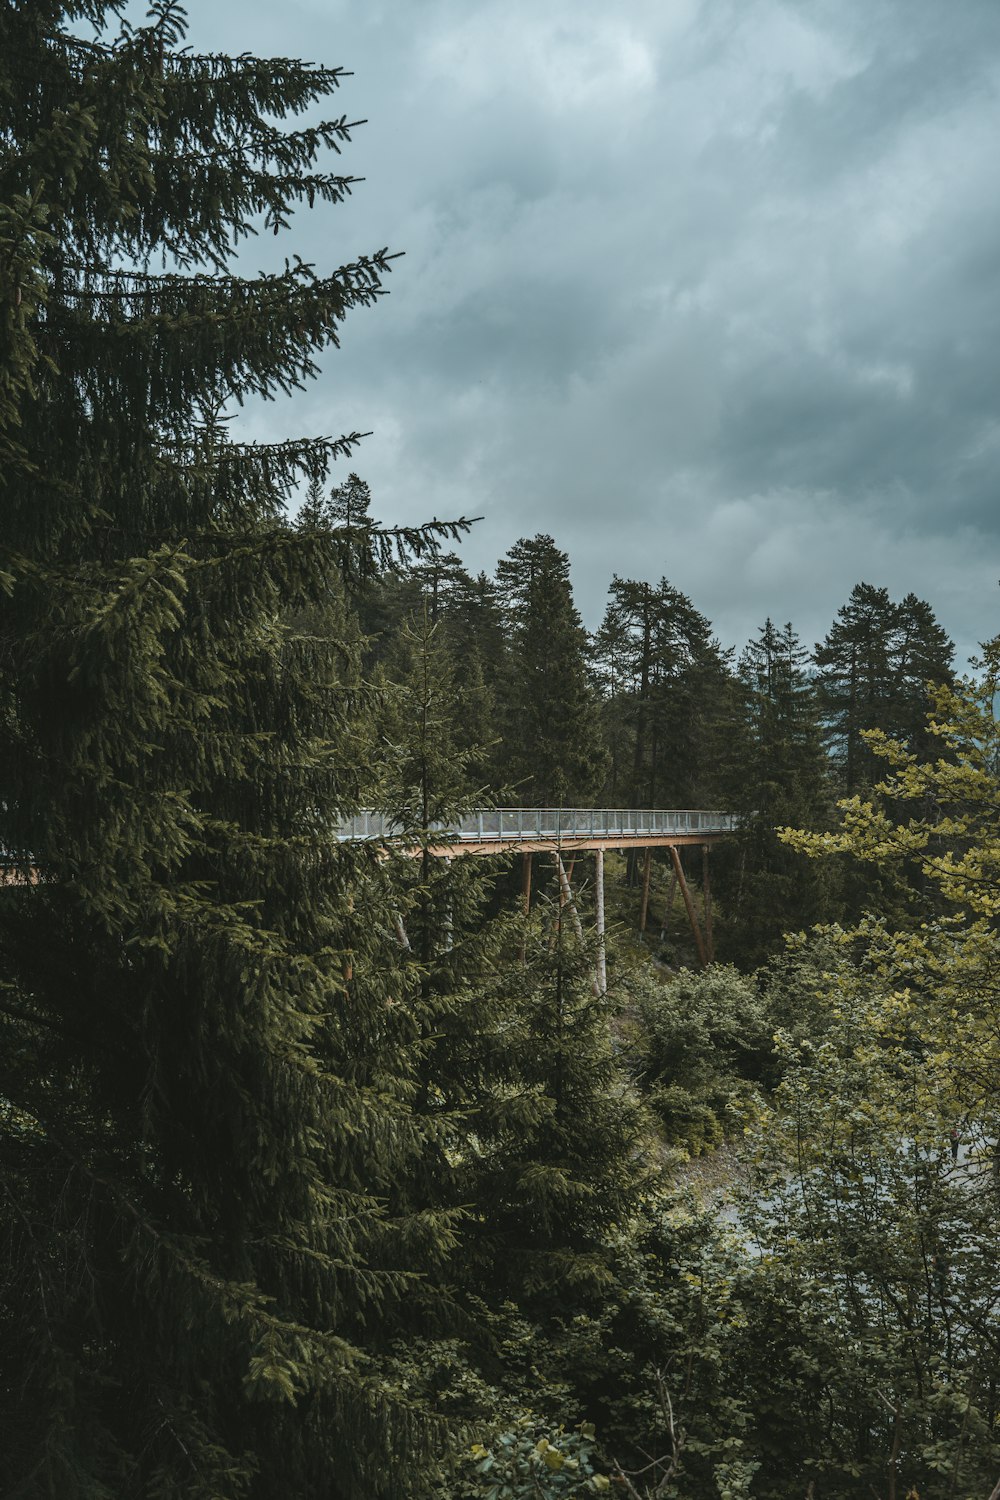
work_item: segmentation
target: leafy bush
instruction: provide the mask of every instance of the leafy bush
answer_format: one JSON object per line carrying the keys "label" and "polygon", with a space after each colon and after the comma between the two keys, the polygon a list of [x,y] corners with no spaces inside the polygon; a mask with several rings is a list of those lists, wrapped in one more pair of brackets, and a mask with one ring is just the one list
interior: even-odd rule
{"label": "leafy bush", "polygon": [[757,983],[729,966],[714,966],[699,974],[685,969],[669,980],[659,981],[646,975],[632,976],[630,983],[640,1025],[636,1043],[636,1066],[649,1103],[661,1123],[667,1142],[697,1153],[718,1145],[757,1085],[767,1075],[771,1059],[773,1027]]}
{"label": "leafy bush", "polygon": [[477,1443],[470,1450],[464,1467],[468,1470],[452,1493],[454,1500],[584,1500],[611,1491],[611,1480],[596,1467],[593,1426],[584,1422],[568,1432],[562,1429],[538,1436],[538,1423],[527,1415],[487,1447]]}

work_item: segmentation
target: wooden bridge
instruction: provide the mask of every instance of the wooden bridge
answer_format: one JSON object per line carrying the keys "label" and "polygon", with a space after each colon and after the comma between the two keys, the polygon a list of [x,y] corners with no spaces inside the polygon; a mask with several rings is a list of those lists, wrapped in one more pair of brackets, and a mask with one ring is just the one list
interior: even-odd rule
{"label": "wooden bridge", "polygon": [[[541,852],[552,853],[559,879],[560,907],[566,909],[581,939],[582,927],[570,883],[577,853],[591,851],[594,855],[595,916],[598,954],[594,988],[600,993],[606,991],[604,853],[608,850],[645,850],[639,932],[644,935],[648,918],[652,848],[669,848],[675,882],[679,886],[702,966],[714,961],[711,893],[708,858],[710,844],[732,833],[738,824],[735,815],[715,810],[663,809],[494,808],[475,810],[447,824],[436,824],[426,831],[428,853],[441,858],[521,851],[524,913],[531,911],[532,855]],[[408,835],[386,815],[367,811],[343,822],[337,829],[338,840],[392,842],[408,841]],[[701,845],[704,928],[700,923],[678,850],[685,845]],[[568,871],[562,856],[570,856]]]}

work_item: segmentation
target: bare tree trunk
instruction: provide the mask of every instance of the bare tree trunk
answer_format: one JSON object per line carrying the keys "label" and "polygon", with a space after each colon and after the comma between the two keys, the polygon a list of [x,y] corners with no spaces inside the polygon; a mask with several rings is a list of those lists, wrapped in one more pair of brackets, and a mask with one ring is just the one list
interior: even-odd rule
{"label": "bare tree trunk", "polygon": [[595,852],[595,902],[597,939],[596,988],[599,996],[607,993],[607,980],[605,942],[604,866],[604,851],[598,848]]}

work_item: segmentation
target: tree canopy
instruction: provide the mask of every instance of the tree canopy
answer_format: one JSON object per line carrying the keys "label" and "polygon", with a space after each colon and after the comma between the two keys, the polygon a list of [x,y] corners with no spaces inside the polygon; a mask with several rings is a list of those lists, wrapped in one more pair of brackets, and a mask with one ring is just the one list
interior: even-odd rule
{"label": "tree canopy", "polygon": [[[158,0],[140,28],[99,0],[0,5],[0,1415],[5,1493],[23,1500],[521,1500],[620,1492],[634,1499],[853,1500],[855,1494],[984,1496],[1000,1470],[996,1234],[1000,1051],[999,644],[988,646],[976,681],[955,682],[952,645],[925,600],[859,583],[812,657],[769,618],[737,660],[674,583],[613,577],[604,622],[590,635],[575,604],[568,556],[550,535],[523,539],[476,577],[455,550],[466,522],[386,528],[352,460],[360,434],[243,443],[230,436],[233,407],[306,386],[348,315],[378,303],[395,257],[382,248],[319,268],[290,255],[275,270],[245,275],[238,252],[251,235],[283,235],[302,206],[338,205],[356,184],[340,165],[356,123],[347,113],[304,126],[341,88],[343,71],[281,58],[202,56],[185,47],[182,7]],[[589,868],[547,850],[531,864],[443,857],[441,827],[511,794],[526,803],[721,806],[739,815],[736,834],[716,856],[719,963],[692,972],[633,937],[627,862],[608,853],[610,925],[598,928]],[[342,821],[370,806],[397,831],[380,842],[341,838]],[[697,1167],[714,1164],[723,1188],[699,1195]]]}
{"label": "tree canopy", "polygon": [[[357,435],[252,445],[228,439],[227,406],[302,386],[348,313],[376,302],[392,259],[384,249],[320,270],[293,257],[277,273],[243,276],[231,259],[249,233],[283,230],[297,204],[342,201],[353,180],[323,163],[350,142],[349,116],[294,129],[293,117],[337,91],[342,71],[284,60],[199,55],[184,47],[182,8],[163,0],[146,26],[82,40],[74,22],[104,23],[116,8],[95,3],[5,6],[0,17],[0,456],[3,525],[0,587],[0,842],[35,884],[0,890],[5,1295],[0,1390],[6,1480],[16,1493],[87,1497],[377,1492],[392,1464],[432,1444],[437,1427],[386,1376],[379,1362],[403,1298],[451,1245],[448,1213],[388,1204],[389,1185],[428,1138],[411,1090],[414,1063],[388,1010],[392,970],[378,955],[392,912],[367,859],[331,845],[331,823],[355,807],[368,780],[349,645],[317,626],[360,539],[322,524],[290,526],[284,508],[301,480],[319,480]],[[359,547],[377,555],[401,539],[366,533]]]}

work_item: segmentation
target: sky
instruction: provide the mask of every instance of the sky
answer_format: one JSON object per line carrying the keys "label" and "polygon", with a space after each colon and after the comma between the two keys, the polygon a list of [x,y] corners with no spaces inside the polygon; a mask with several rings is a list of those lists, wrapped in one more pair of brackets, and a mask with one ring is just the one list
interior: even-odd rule
{"label": "sky", "polygon": [[589,627],[599,624],[611,575],[674,583],[710,618],[723,644],[740,647],[769,614],[814,644],[859,580],[927,598],[965,656],[1000,628],[1000,380],[1000,4],[991,0],[398,0],[197,0],[187,40],[197,49],[297,56],[352,69],[329,112],[368,119],[344,153],[344,168],[365,178],[346,205],[301,212],[283,239],[254,242],[242,259],[248,270],[295,252],[324,270],[385,245],[405,252],[378,307],[354,312],[311,389],[240,418],[258,438],[374,429],[350,464],[372,485],[375,513],[388,524],[464,514],[483,517],[461,549],[469,568],[490,570],[517,538],[547,531],[570,556],[577,602]]}

